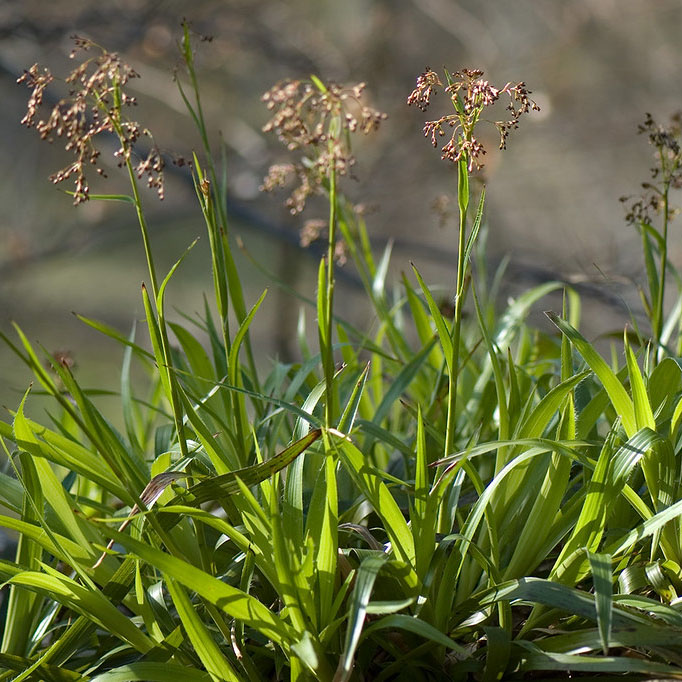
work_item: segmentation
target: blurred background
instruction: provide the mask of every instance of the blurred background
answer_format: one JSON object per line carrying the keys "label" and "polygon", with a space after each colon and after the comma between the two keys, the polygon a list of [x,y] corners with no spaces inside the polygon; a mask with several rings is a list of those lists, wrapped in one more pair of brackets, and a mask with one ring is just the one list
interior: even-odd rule
{"label": "blurred background", "polygon": [[[196,42],[196,57],[206,114],[217,151],[225,140],[230,193],[230,230],[265,267],[310,297],[314,295],[317,253],[299,247],[298,232],[306,219],[320,217],[314,208],[292,218],[282,204],[288,193],[261,195],[258,188],[270,164],[287,158],[283,148],[260,132],[269,115],[259,96],[280,78],[315,75],[342,83],[367,82],[370,103],[390,116],[377,134],[356,141],[356,179],[345,181],[345,192],[368,207],[367,224],[378,251],[393,238],[393,268],[397,275],[414,261],[430,283],[453,286],[456,240],[454,220],[443,224],[433,205],[441,194],[454,196],[456,175],[420,133],[424,121],[447,102],[441,94],[426,116],[405,102],[423,68],[481,68],[495,86],[524,79],[541,108],[512,133],[506,153],[497,152],[495,128],[488,128],[486,166],[489,271],[509,257],[505,295],[557,277],[575,284],[584,295],[584,331],[591,338],[622,328],[637,304],[637,283],[644,280],[638,236],[625,222],[619,196],[637,193],[652,164],[647,140],[635,132],[647,111],[662,122],[681,107],[682,5],[679,0],[456,0],[164,0],[50,0],[3,0],[0,4],[0,131],[0,330],[13,337],[12,320],[49,351],[69,351],[83,384],[116,387],[122,350],[78,321],[71,312],[105,321],[126,333],[143,314],[139,287],[146,275],[136,218],[128,206],[92,201],[78,207],[46,178],[69,161],[57,141],[50,146],[20,125],[29,92],[15,81],[35,61],[48,66],[56,76],[68,75],[73,34],[83,35],[124,56],[142,77],[128,88],[140,101],[134,113],[167,153],[187,155],[201,146],[173,81],[183,17],[212,42]],[[166,198],[160,203],[151,191],[145,195],[159,270],[164,271],[204,229],[186,169],[168,172]],[[298,309],[272,287],[260,314],[256,337],[259,358],[288,358],[294,354]],[[171,305],[191,314],[202,309],[202,292],[211,290],[204,238],[182,266],[169,291]],[[0,404],[15,408],[30,379],[4,344],[0,348]],[[357,284],[350,267],[343,271],[339,300],[346,312],[367,326]],[[240,255],[249,305],[271,281]],[[114,192],[126,189],[111,157],[107,184],[93,183],[92,191]],[[681,249],[673,225],[671,259],[680,262]],[[538,311],[561,305],[556,298],[539,306]],[[308,325],[314,325],[314,310],[307,311]]]}

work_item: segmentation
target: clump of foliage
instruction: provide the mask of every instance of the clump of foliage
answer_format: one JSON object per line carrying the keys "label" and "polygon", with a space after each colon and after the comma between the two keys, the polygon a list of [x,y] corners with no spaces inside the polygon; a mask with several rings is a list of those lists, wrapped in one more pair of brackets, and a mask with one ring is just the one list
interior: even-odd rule
{"label": "clump of foliage", "polygon": [[[157,273],[138,183],[143,177],[161,193],[163,161],[157,150],[136,160],[141,129],[127,117],[126,81],[135,73],[116,56],[83,39],[76,46],[90,55],[67,79],[75,89],[45,120],[38,119],[43,93],[53,76],[34,65],[22,79],[33,89],[25,122],[46,138],[63,138],[76,161],[52,178],[58,183],[75,176],[74,202],[115,200],[129,203],[139,222],[150,277],[143,295],[149,345],[89,318],[82,321],[121,343],[125,350],[120,390],[123,429],[117,430],[75,378],[70,363],[35,348],[17,327],[18,341],[2,336],[54,403],[44,424],[26,416],[30,390],[0,429],[7,464],[0,476],[0,525],[19,535],[16,558],[0,562],[7,600],[0,654],[1,679],[28,680],[393,680],[495,680],[573,674],[596,680],[623,674],[642,679],[682,677],[680,598],[682,579],[681,475],[682,371],[672,349],[681,347],[682,293],[666,319],[664,310],[670,190],[679,184],[679,132],[645,123],[662,168],[646,189],[661,199],[631,214],[642,234],[650,292],[645,298],[652,334],[624,335],[624,361],[606,362],[580,332],[578,294],[557,281],[529,290],[498,312],[495,305],[499,274],[489,282],[483,266],[472,275],[472,259],[484,263],[481,242],[485,191],[472,216],[470,179],[486,152],[475,135],[487,107],[508,98],[508,116],[496,123],[503,147],[522,116],[536,108],[523,82],[495,88],[476,70],[422,74],[408,100],[424,111],[437,88],[445,91],[448,112],[424,125],[424,133],[457,170],[458,252],[451,309],[444,312],[417,268],[396,287],[387,281],[390,246],[379,256],[372,252],[364,218],[343,195],[340,181],[353,168],[352,133],[371,133],[387,117],[364,102],[364,84],[344,88],[314,78],[279,83],[263,97],[273,116],[267,125],[299,158],[272,168],[263,185],[268,190],[297,178],[287,206],[298,213],[313,192],[327,198],[328,218],[316,228],[328,241],[311,297],[302,296],[316,316],[319,349],[311,352],[301,334],[301,361],[258,371],[250,343],[250,327],[267,292],[248,308],[234,260],[223,186],[210,152],[188,26],[181,44],[189,85],[177,84],[205,145],[190,166],[210,245],[213,299],[199,318],[168,319],[166,298],[184,254],[163,278]],[[370,335],[334,314],[335,262],[341,252],[357,271],[378,323]],[[130,195],[91,194],[85,173],[98,162],[97,135],[116,135],[119,161],[130,181]],[[562,314],[548,313],[558,337],[531,330],[524,320],[532,306],[548,293],[565,288]],[[131,374],[148,376],[148,395],[133,392]],[[661,231],[649,209],[662,209]]]}

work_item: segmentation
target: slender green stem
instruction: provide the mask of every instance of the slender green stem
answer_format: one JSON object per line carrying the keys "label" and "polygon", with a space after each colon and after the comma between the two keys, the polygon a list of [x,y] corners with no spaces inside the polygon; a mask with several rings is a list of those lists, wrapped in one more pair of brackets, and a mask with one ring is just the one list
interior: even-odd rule
{"label": "slender green stem", "polygon": [[[182,435],[183,412],[175,383],[176,379],[172,373],[172,362],[168,337],[163,311],[160,309],[158,296],[159,290],[148,227],[142,206],[136,174],[128,154],[125,158],[125,165],[129,178],[130,184],[146,257],[154,307],[157,317],[161,339],[165,367],[159,369],[168,373],[171,392],[169,399],[171,404],[178,441],[183,456],[188,456],[187,443]],[[117,135],[123,142],[124,136],[119,117],[112,117],[112,124]]]}
{"label": "slender green stem", "polygon": [[459,369],[459,357],[461,333],[461,324],[465,277],[467,264],[465,260],[466,230],[466,224],[469,194],[467,159],[463,158],[459,161],[458,170],[458,194],[459,216],[458,254],[454,314],[453,319],[452,338],[451,375],[449,379],[446,432],[444,444],[444,456],[451,454],[453,448],[456,426],[457,388]]}
{"label": "slender green stem", "polygon": [[337,205],[336,168],[332,160],[329,171],[329,222],[328,233],[329,233],[327,254],[326,273],[325,320],[320,322],[326,325],[325,331],[326,341],[323,358],[326,389],[325,414],[325,422],[327,426],[332,426],[334,411],[333,377],[334,373],[334,362],[332,342],[333,326],[333,303],[335,283],[334,266],[334,260],[336,239]]}
{"label": "slender green stem", "polygon": [[158,296],[158,287],[145,216],[142,208],[137,181],[132,164],[128,158],[125,165],[128,171],[134,199],[138,221],[140,225],[150,277],[153,296],[153,303],[156,314],[160,335],[164,367],[159,367],[159,371],[167,372],[170,391],[168,398],[171,405],[176,432],[181,452],[185,458],[189,455],[185,438],[183,436],[183,410],[181,401],[178,394],[176,384],[177,380],[173,372],[173,366],[165,318]]}
{"label": "slender green stem", "polygon": [[[184,94],[182,86],[178,79],[178,86],[200,135],[209,171],[210,180],[214,187],[218,187],[216,173],[211,150],[209,138],[202,107],[200,91],[195,69],[188,24],[183,21],[183,29],[182,52],[189,76],[194,97],[194,106],[191,106]],[[219,200],[216,205],[221,223],[227,229],[226,209]]]}
{"label": "slender green stem", "polygon": [[[197,161],[197,192],[203,211],[207,227],[212,260],[212,271],[216,304],[221,321],[221,329],[226,366],[228,370],[228,376],[232,376],[231,360],[230,356],[231,342],[228,313],[228,288],[224,256],[226,251],[221,244],[222,238],[216,219],[215,207],[218,202],[214,201],[214,197],[209,180],[202,175]],[[243,397],[233,391],[230,396],[234,419],[234,427],[237,434],[238,442],[243,445],[246,441],[243,427],[244,420]],[[233,372],[236,377],[238,372]]]}
{"label": "slender green stem", "polygon": [[125,164],[129,177],[137,217],[140,228],[150,279],[150,284],[153,296],[154,303],[156,304],[158,292],[158,282],[153,257],[148,227],[142,206],[135,172],[129,159],[127,159]]}
{"label": "slender green stem", "polygon": [[[214,233],[211,240],[211,247],[213,254],[214,280],[216,275],[226,280],[233,307],[240,324],[245,319],[246,310],[242,291],[237,276],[230,277],[228,272],[236,272],[233,256],[227,240],[228,224],[225,188],[219,183],[211,149],[208,131],[204,116],[199,85],[194,64],[188,24],[183,22],[182,54],[187,67],[194,99],[194,105],[189,101],[179,80],[177,82],[180,93],[200,135],[208,169],[208,177],[215,190],[206,200],[213,205],[218,221],[209,226],[209,231]],[[249,331],[243,342],[253,383],[258,386],[258,377]],[[229,355],[230,341],[229,325],[227,313],[227,300],[224,309],[220,307],[221,324],[227,361]],[[219,271],[215,272],[217,266]]]}
{"label": "slender green stem", "polygon": [[154,303],[156,304],[158,289],[158,283],[147,223],[143,212],[136,174],[130,159],[130,149],[126,149],[126,138],[121,121],[121,100],[119,83],[114,82],[114,113],[110,112],[109,107],[100,97],[96,96],[97,104],[103,115],[109,119],[116,135],[121,142],[124,154],[125,165],[133,195],[133,200],[140,229],[147,263]]}
{"label": "slender green stem", "polygon": [[669,194],[670,182],[666,181],[662,192],[663,210],[662,243],[660,253],[660,277],[654,322],[655,326],[653,333],[655,345],[654,360],[654,366],[661,359],[662,351],[660,344],[664,323],[664,304],[665,284],[667,272],[667,254],[668,234],[669,212]]}

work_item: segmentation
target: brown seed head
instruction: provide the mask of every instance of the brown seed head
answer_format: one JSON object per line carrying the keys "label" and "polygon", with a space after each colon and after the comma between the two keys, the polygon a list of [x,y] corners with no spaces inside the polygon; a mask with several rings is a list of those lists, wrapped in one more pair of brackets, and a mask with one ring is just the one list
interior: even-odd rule
{"label": "brown seed head", "polygon": [[677,112],[671,116],[669,124],[665,126],[656,122],[650,113],[646,113],[644,122],[638,126],[638,133],[647,135],[649,142],[654,148],[655,165],[651,169],[652,182],[642,182],[642,194],[635,197],[621,197],[620,201],[626,205],[626,222],[636,225],[652,225],[654,215],[662,213],[667,205],[667,220],[671,219],[679,212],[678,208],[671,206],[670,201],[664,200],[670,189],[682,189],[682,112]]}
{"label": "brown seed head", "polygon": [[[425,136],[430,139],[432,145],[437,148],[443,136],[449,138],[441,148],[441,159],[456,163],[465,158],[469,171],[481,169],[482,165],[479,160],[486,152],[485,147],[474,137],[474,130],[481,117],[483,110],[497,102],[503,94],[509,98],[507,109],[510,113],[509,120],[494,122],[500,134],[500,149],[506,148],[506,140],[511,130],[517,128],[520,117],[532,110],[539,110],[537,104],[529,98],[530,93],[523,82],[513,84],[508,82],[503,88],[498,89],[482,78],[483,71],[476,69],[461,69],[448,76],[448,85],[444,90],[450,97],[455,112],[425,123],[423,130]],[[442,85],[438,75],[427,67],[426,71],[417,77],[417,86],[407,98],[408,105],[414,104],[424,112],[433,96]]]}
{"label": "brown seed head", "polygon": [[[149,130],[141,130],[139,124],[124,115],[123,109],[136,104],[135,98],[126,93],[124,89],[129,80],[140,77],[130,66],[122,62],[118,54],[106,51],[88,39],[74,36],[75,45],[70,58],[92,51],[96,53],[77,64],[65,80],[71,87],[69,95],[54,106],[47,119],[36,120],[45,89],[54,78],[46,68],[41,71],[37,65],[32,66],[18,81],[25,83],[32,91],[22,123],[28,127],[35,127],[42,138],[51,142],[56,137],[63,138],[65,149],[76,157],[69,165],[49,177],[56,184],[75,176],[74,204],[79,204],[89,198],[89,187],[86,177],[86,170],[90,165],[101,175],[106,177],[104,171],[98,166],[99,152],[95,139],[102,133],[112,133],[118,137],[121,146],[115,153],[120,167],[131,163],[133,147],[141,136],[151,137]],[[163,160],[154,144],[147,157],[132,165],[138,179],[146,175],[149,186],[157,190],[159,197],[163,199]]]}
{"label": "brown seed head", "polygon": [[272,165],[261,187],[261,191],[270,191],[287,183],[289,179],[296,177],[298,183],[285,203],[293,214],[302,211],[309,195],[323,191],[326,182],[332,172],[339,176],[350,175],[355,159],[351,151],[350,134],[359,131],[367,134],[377,129],[382,121],[388,118],[385,114],[363,103],[364,83],[343,87],[333,83],[325,85],[315,78],[310,81],[285,80],[275,85],[261,97],[267,107],[273,114],[263,128],[263,132],[274,132],[289,151],[300,150],[304,152],[300,162]]}

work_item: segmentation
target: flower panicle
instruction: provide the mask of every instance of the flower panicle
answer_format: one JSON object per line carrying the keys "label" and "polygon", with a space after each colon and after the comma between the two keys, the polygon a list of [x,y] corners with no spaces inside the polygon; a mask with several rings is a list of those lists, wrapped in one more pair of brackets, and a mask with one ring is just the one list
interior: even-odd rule
{"label": "flower panicle", "polygon": [[[500,136],[499,149],[505,149],[510,132],[517,128],[522,115],[540,109],[532,98],[524,82],[509,83],[498,89],[483,78],[483,70],[465,68],[450,74],[446,72],[448,84],[444,89],[451,99],[455,111],[425,123],[423,128],[424,136],[430,139],[432,146],[438,148],[442,137],[450,136],[441,149],[441,159],[456,163],[465,158],[469,172],[482,168],[480,160],[486,153],[485,147],[474,135],[474,130],[485,108],[493,105],[505,94],[509,100],[506,109],[509,113],[508,119],[493,122]],[[416,105],[421,111],[425,112],[434,96],[443,85],[437,73],[428,68],[417,77],[416,87],[407,98],[407,105]]]}
{"label": "flower panicle", "polygon": [[644,122],[638,126],[638,133],[647,135],[649,142],[655,149],[655,154],[657,165],[651,169],[652,178],[661,178],[675,188],[682,188],[682,112],[676,112],[670,118],[670,123],[666,126],[655,121],[650,113],[646,113]]}
{"label": "flower panicle", "polygon": [[417,86],[408,97],[407,101],[408,105],[415,104],[422,112],[426,111],[431,101],[431,97],[437,93],[436,87],[442,87],[442,83],[438,75],[427,66],[425,71],[417,77]]}
{"label": "flower panicle", "polygon": [[655,165],[650,169],[651,181],[641,183],[642,193],[638,196],[624,196],[619,199],[626,207],[625,221],[634,225],[652,225],[655,214],[662,214],[667,209],[667,220],[674,218],[679,212],[679,208],[670,205],[664,198],[670,189],[682,189],[682,112],[676,112],[671,116],[668,124],[664,125],[656,121],[650,113],[646,113],[644,121],[638,125],[638,133],[646,135],[654,151]]}
{"label": "flower panicle", "polygon": [[282,144],[290,151],[303,150],[303,155],[297,163],[278,164],[272,165],[261,186],[261,191],[270,191],[283,186],[294,177],[298,182],[285,203],[292,214],[299,214],[304,208],[308,197],[323,190],[332,168],[337,176],[351,175],[356,161],[351,149],[350,134],[360,132],[367,134],[377,130],[387,115],[364,103],[365,82],[346,87],[332,83],[325,84],[313,77],[309,80],[286,79],[273,86],[261,98],[272,115],[262,131],[275,133]]}
{"label": "flower panicle", "polygon": [[131,163],[135,143],[143,136],[152,139],[152,145],[148,155],[132,166],[137,178],[146,177],[149,186],[157,190],[159,198],[163,199],[163,175],[164,161],[149,131],[124,115],[123,108],[136,105],[136,99],[123,89],[132,80],[140,75],[122,60],[117,53],[107,51],[85,37],[73,36],[74,44],[70,57],[74,59],[82,53],[97,52],[76,65],[64,80],[70,87],[68,96],[58,101],[53,107],[46,119],[38,118],[39,111],[43,103],[45,90],[54,79],[50,71],[35,64],[17,80],[31,89],[26,113],[21,122],[29,128],[35,128],[42,139],[52,142],[55,137],[63,139],[65,150],[72,153],[76,159],[49,177],[55,185],[75,176],[74,205],[89,199],[89,187],[86,172],[91,166],[101,176],[106,177],[104,170],[98,165],[100,156],[96,138],[104,133],[115,134],[121,145],[115,153],[119,167]]}

